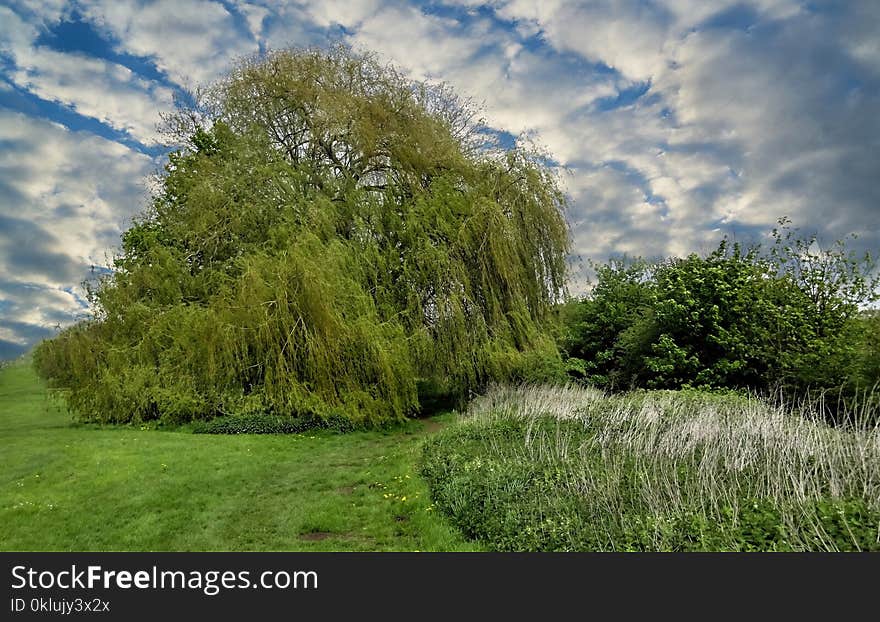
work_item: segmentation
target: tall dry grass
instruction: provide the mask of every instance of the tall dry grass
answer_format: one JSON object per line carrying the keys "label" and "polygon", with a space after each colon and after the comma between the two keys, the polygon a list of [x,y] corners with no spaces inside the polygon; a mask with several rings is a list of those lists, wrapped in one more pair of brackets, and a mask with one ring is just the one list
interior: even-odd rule
{"label": "tall dry grass", "polygon": [[[723,518],[735,525],[747,500],[764,500],[777,508],[786,532],[794,536],[794,549],[835,550],[839,547],[823,526],[829,518],[820,516],[826,500],[857,500],[875,513],[880,511],[880,427],[873,412],[852,412],[847,424],[831,427],[820,418],[821,407],[805,403],[793,409],[752,397],[691,392],[640,392],[612,396],[588,387],[495,387],[471,403],[466,415],[473,425],[509,417],[529,421],[520,451],[522,459],[540,462],[552,461],[564,465],[566,491],[580,496],[589,515],[606,517],[610,524],[635,510],[642,515],[656,517],[693,515],[711,524]],[[555,428],[535,424],[549,417],[561,420]],[[573,433],[570,421],[582,424],[590,434]],[[596,468],[596,454],[601,455],[601,473]],[[659,547],[662,528],[656,529]]]}

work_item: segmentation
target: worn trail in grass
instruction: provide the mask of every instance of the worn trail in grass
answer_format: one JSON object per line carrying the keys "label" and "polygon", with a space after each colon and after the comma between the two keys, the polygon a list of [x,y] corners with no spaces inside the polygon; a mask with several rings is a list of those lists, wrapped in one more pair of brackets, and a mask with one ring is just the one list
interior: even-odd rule
{"label": "worn trail in grass", "polygon": [[474,548],[432,508],[424,482],[418,477],[415,465],[423,437],[449,415],[413,422],[389,432],[363,432],[338,435],[322,432],[300,435],[218,436],[125,427],[98,427],[73,424],[60,402],[51,398],[28,365],[20,362],[0,370],[0,550],[470,550]]}

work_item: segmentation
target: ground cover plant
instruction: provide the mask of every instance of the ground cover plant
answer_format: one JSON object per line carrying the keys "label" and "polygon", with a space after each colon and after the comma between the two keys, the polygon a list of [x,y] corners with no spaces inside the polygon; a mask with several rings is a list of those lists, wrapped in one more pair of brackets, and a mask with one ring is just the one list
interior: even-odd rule
{"label": "ground cover plant", "polygon": [[497,388],[474,402],[465,418],[426,441],[421,468],[437,504],[464,532],[493,549],[515,551],[851,551],[880,550],[880,431],[866,413],[847,425],[829,426],[805,405],[799,413],[742,394],[658,391],[611,395],[589,387]]}
{"label": "ground cover plant", "polygon": [[435,511],[415,466],[421,441],[430,430],[445,424],[449,416],[410,422],[385,431],[338,433],[318,431],[296,434],[197,435],[184,428],[166,432],[141,425],[72,424],[62,404],[50,397],[25,360],[0,368],[0,515],[0,550],[9,551],[327,551],[381,551],[472,550],[476,548]]}

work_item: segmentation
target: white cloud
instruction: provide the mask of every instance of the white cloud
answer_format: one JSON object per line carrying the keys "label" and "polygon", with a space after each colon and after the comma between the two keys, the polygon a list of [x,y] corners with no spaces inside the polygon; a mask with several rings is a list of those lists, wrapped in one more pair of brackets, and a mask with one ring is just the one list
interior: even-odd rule
{"label": "white cloud", "polygon": [[23,281],[0,282],[0,302],[4,308],[4,317],[0,318],[0,341],[5,341],[20,346],[30,346],[35,339],[43,336],[55,327],[68,323],[70,318],[82,316],[86,313],[76,295],[64,289]]}
{"label": "white cloud", "polygon": [[355,46],[377,52],[416,79],[439,79],[450,83],[460,93],[484,104],[487,121],[494,127],[515,134],[526,133],[535,135],[562,162],[577,156],[577,149],[564,139],[569,130],[556,131],[569,125],[571,114],[601,98],[614,96],[628,81],[606,75],[596,75],[580,66],[544,52],[525,49],[516,33],[500,29],[486,20],[459,21],[425,14],[414,8],[388,8],[365,20],[350,38]]}
{"label": "white cloud", "polygon": [[37,26],[26,21],[8,7],[0,6],[0,23],[4,24],[4,28],[0,28],[0,52],[9,55],[14,55],[16,51],[26,49],[37,36],[38,32]]}
{"label": "white cloud", "polygon": [[324,0],[319,2],[309,2],[303,3],[305,9],[312,20],[317,26],[324,27],[335,25],[340,25],[350,29],[356,27],[366,19],[377,14],[382,5],[381,0]]}
{"label": "white cloud", "polygon": [[194,86],[213,80],[227,70],[234,59],[257,51],[257,41],[237,28],[234,17],[222,4],[205,0],[159,0],[145,4],[131,0],[84,0],[82,7],[84,15],[116,40],[120,49],[134,55],[155,59],[156,66],[178,84]]}
{"label": "white cloud", "polygon": [[255,41],[260,41],[263,35],[264,27],[264,23],[267,17],[271,15],[271,11],[266,7],[251,3],[238,1],[235,4],[236,9],[244,16],[247,22],[251,35]]}
{"label": "white cloud", "polygon": [[[90,265],[105,265],[106,254],[119,240],[119,234],[131,217],[145,206],[146,192],[144,181],[156,165],[151,159],[120,144],[83,132],[72,132],[56,124],[0,109],[0,138],[6,147],[0,152],[0,216],[5,234],[0,239],[0,283],[49,291],[57,291],[77,285],[88,274]],[[17,321],[44,324],[47,317],[58,318],[70,311],[70,297],[65,293],[61,298],[46,298],[45,307],[36,307],[18,316]]]}
{"label": "white cloud", "polygon": [[64,17],[68,16],[73,7],[71,2],[67,0],[10,0],[9,5],[24,14],[31,15],[46,23],[51,23],[56,22]]}
{"label": "white cloud", "polygon": [[505,58],[504,50],[496,50],[467,67],[453,68],[448,73],[451,81],[464,92],[473,94],[485,102],[487,119],[495,126],[515,134],[522,133],[535,133],[557,159],[566,162],[577,156],[579,149],[565,140],[572,122],[572,114],[587,107],[598,99],[615,95],[621,81],[611,77],[589,74],[574,66],[548,56],[523,49]]}
{"label": "white cloud", "polygon": [[150,144],[157,141],[156,125],[161,111],[171,109],[173,105],[172,90],[142,79],[125,66],[99,59],[42,48],[32,48],[16,55],[17,69],[10,73],[11,79],[19,86],[44,99],[69,105],[82,115],[94,118],[118,130],[126,132],[143,143]]}
{"label": "white cloud", "polygon": [[0,7],[0,19],[10,27],[0,32],[0,52],[6,55],[15,64],[8,73],[8,79],[17,86],[43,99],[69,106],[85,116],[94,118],[118,130],[129,133],[133,138],[147,144],[155,142],[157,137],[156,126],[161,111],[170,109],[172,105],[172,90],[140,77],[123,65],[81,54],[60,52],[46,47],[33,45],[39,34],[39,27],[22,19],[8,8]]}
{"label": "white cloud", "polygon": [[120,232],[130,217],[144,206],[145,191],[142,182],[154,165],[149,158],[115,143],[84,133],[71,132],[57,125],[0,110],[0,138],[7,147],[0,153],[0,220],[3,233],[0,240],[0,340],[20,345],[33,344],[55,326],[67,324],[85,312],[77,293],[81,281],[90,275],[89,265],[105,265],[107,252],[118,243]]}
{"label": "white cloud", "polygon": [[454,20],[425,14],[413,7],[389,6],[365,19],[352,37],[352,42],[357,46],[378,52],[408,70],[411,76],[417,79],[438,78],[451,68],[468,64],[485,42],[479,38],[459,31],[459,24]]}
{"label": "white cloud", "polygon": [[[525,31],[538,32],[552,48],[613,67],[632,80],[650,82],[650,91],[636,103],[608,111],[597,108],[575,108],[559,115],[557,97],[541,97],[535,104],[542,109],[522,116],[538,125],[542,141],[575,171],[569,181],[581,221],[574,229],[576,249],[626,250],[639,230],[630,217],[642,212],[645,195],[666,208],[663,222],[651,222],[649,250],[677,254],[698,248],[720,223],[768,228],[783,213],[834,238],[854,231],[870,230],[878,195],[870,171],[877,145],[868,137],[880,135],[877,118],[878,83],[866,73],[880,67],[876,33],[880,23],[880,9],[876,3],[862,2],[810,11],[794,0],[756,0],[752,2],[677,0],[661,2],[532,2],[499,0],[495,4],[499,18],[533,25]],[[698,27],[726,10],[733,11],[705,32]],[[594,228],[608,228],[597,236],[582,234],[577,227]],[[609,173],[602,163],[615,163],[629,174]],[[569,95],[565,78],[553,75],[563,86],[561,100]],[[841,207],[833,216],[826,216],[831,205]],[[674,230],[674,238],[659,232]]]}

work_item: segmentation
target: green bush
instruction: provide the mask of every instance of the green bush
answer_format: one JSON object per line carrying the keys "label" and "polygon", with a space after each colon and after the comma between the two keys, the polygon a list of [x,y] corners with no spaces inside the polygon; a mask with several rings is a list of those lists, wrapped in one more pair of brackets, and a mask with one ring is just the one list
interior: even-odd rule
{"label": "green bush", "polygon": [[320,429],[341,432],[354,431],[356,427],[349,418],[342,416],[324,418],[316,416],[286,417],[255,414],[253,415],[221,416],[205,421],[200,421],[193,424],[192,431],[197,434],[294,434]]}
{"label": "green bush", "polygon": [[656,262],[616,260],[597,267],[597,284],[586,298],[567,304],[563,314],[566,327],[561,343],[567,356],[569,376],[609,389],[647,388],[722,387],[765,391],[776,390],[799,399],[808,394],[841,389],[851,398],[880,381],[876,316],[858,309],[876,299],[878,292],[872,257],[857,258],[842,242],[826,250],[815,250],[815,238],[797,238],[783,219],[781,229],[774,231],[775,243],[768,251],[757,245],[746,249],[725,240],[711,254]]}
{"label": "green bush", "polygon": [[[856,346],[852,362],[853,369],[851,383],[854,387],[862,387],[871,389],[880,388],[880,346],[880,311],[873,310],[862,313],[854,322],[853,330],[854,334],[853,340]],[[880,396],[875,393],[873,396],[876,400]]]}

